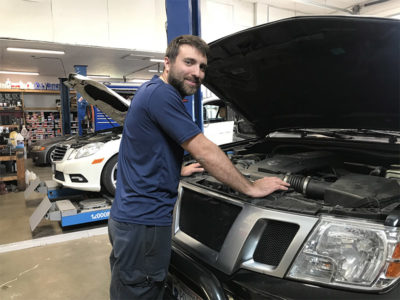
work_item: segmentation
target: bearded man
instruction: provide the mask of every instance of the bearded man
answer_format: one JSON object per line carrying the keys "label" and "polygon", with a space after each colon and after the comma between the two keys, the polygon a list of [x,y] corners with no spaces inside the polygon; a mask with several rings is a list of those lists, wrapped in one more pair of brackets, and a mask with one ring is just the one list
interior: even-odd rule
{"label": "bearded man", "polygon": [[[168,46],[164,60],[164,71],[160,77],[155,76],[139,88],[133,99],[125,120],[124,129],[119,151],[116,194],[111,209],[109,221],[109,236],[113,248],[110,256],[111,274],[110,299],[163,299],[164,285],[170,260],[172,213],[177,197],[177,192],[180,176],[186,176],[206,170],[217,179],[238,191],[253,197],[263,197],[279,189],[287,191],[288,184],[275,177],[263,178],[251,183],[238,171],[219,147],[206,138],[186,110],[182,101],[184,97],[195,93],[199,88],[205,76],[207,65],[208,46],[200,37],[189,35],[176,37]],[[198,161],[198,162],[181,168],[185,149]]]}

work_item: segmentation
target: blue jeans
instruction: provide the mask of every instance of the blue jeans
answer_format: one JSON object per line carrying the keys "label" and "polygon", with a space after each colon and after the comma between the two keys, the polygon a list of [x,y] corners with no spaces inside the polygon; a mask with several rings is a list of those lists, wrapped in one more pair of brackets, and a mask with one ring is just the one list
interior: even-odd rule
{"label": "blue jeans", "polygon": [[114,300],[131,299],[163,299],[165,281],[168,271],[171,253],[171,226],[150,226],[138,224],[126,223],[122,223],[109,218],[108,225],[109,238],[113,248],[110,255],[111,276],[110,293],[110,299]]}

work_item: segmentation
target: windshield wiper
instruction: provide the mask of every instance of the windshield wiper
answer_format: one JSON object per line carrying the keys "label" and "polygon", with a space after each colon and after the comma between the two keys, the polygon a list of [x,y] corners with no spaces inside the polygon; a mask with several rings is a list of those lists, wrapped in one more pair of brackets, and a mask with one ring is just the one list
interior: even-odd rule
{"label": "windshield wiper", "polygon": [[365,138],[384,138],[388,139],[388,143],[394,144],[399,141],[400,133],[395,131],[376,130],[370,129],[303,129],[290,129],[277,131],[274,135],[278,135],[281,133],[285,134],[290,133],[300,134],[300,138],[313,136],[326,137],[340,139],[345,139],[347,140]]}
{"label": "windshield wiper", "polygon": [[320,137],[324,137],[340,139],[353,139],[353,137],[346,134],[343,134],[339,131],[327,129],[287,129],[289,130],[278,131],[278,133],[295,133],[300,134],[301,138],[305,137],[309,137],[313,136],[314,138],[317,134]]}
{"label": "windshield wiper", "polygon": [[343,129],[339,131],[343,134],[346,134],[358,136],[364,136],[380,138],[387,138],[389,143],[393,144],[399,141],[400,133],[400,132],[392,131],[381,130],[369,129]]}

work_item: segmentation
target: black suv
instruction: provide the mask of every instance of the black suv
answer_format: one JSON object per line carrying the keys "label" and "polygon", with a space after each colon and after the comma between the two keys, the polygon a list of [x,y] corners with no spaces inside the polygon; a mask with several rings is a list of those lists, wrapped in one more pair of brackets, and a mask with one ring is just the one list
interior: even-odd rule
{"label": "black suv", "polygon": [[391,19],[327,16],[291,18],[256,27],[225,37],[210,44],[211,50],[205,85],[253,125],[259,137],[222,146],[234,165],[251,180],[267,176],[278,176],[292,184],[290,190],[276,192],[264,198],[250,198],[227,187],[205,172],[181,179],[177,204],[174,212],[173,249],[168,285],[172,294],[182,299],[400,299],[400,21]]}

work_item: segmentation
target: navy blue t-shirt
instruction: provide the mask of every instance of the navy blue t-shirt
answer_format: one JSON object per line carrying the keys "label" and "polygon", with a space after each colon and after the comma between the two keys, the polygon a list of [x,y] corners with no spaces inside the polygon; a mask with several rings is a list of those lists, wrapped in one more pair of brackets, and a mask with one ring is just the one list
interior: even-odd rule
{"label": "navy blue t-shirt", "polygon": [[142,85],[134,96],[125,120],[123,134],[119,151],[116,193],[110,215],[115,221],[149,225],[166,226],[172,224],[172,211],[177,198],[177,193],[183,156],[182,143],[201,132],[200,128],[192,119],[186,110],[181,97],[177,90],[170,85],[165,83],[155,75],[151,80]]}

